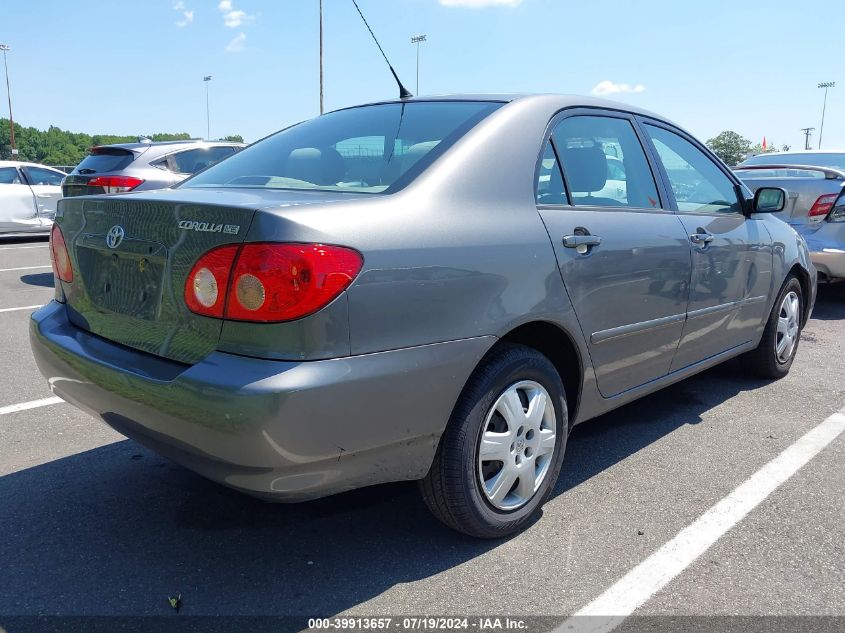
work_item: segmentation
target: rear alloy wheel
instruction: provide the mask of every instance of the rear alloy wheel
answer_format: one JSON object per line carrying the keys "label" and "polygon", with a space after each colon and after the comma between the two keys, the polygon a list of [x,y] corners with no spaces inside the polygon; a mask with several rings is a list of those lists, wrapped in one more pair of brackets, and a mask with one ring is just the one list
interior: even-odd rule
{"label": "rear alloy wheel", "polygon": [[479,441],[478,456],[478,473],[483,493],[490,504],[498,509],[506,511],[517,509],[529,502],[547,475],[557,441],[556,418],[550,396],[543,386],[533,381],[521,381],[511,386],[500,396],[487,415]]}
{"label": "rear alloy wheel", "polygon": [[531,522],[551,493],[561,468],[568,429],[567,410],[563,386],[558,372],[547,358],[535,350],[521,345],[503,344],[493,351],[473,374],[464,389],[445,431],[430,471],[420,485],[423,497],[430,510],[448,526],[470,535],[483,538],[503,537],[521,529]]}
{"label": "rear alloy wheel", "polygon": [[790,276],[784,284],[773,307],[760,342],[757,348],[743,355],[742,360],[744,366],[753,373],[764,378],[781,378],[788,373],[796,354],[801,335],[803,308],[803,295],[800,283],[797,278]]}

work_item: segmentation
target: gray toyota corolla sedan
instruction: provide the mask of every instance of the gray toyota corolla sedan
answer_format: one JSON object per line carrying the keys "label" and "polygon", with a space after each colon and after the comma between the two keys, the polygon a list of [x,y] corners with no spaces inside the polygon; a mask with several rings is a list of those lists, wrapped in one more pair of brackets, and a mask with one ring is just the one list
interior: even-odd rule
{"label": "gray toyota corolla sedan", "polygon": [[[301,501],[382,482],[418,479],[425,502],[440,520],[479,538],[501,536],[525,527],[553,491],[572,426],[740,354],[748,371],[773,379],[787,374],[815,298],[816,274],[803,241],[787,224],[766,214],[783,208],[784,190],[761,187],[753,197],[727,168],[693,137],[659,116],[621,104],[574,96],[494,96],[421,98],[372,104],[333,112],[272,135],[170,190],[73,198],[61,201],[51,241],[56,280],[56,300],[32,314],[31,339],[35,356],[53,391],[121,432],[206,477],[247,493],[279,501]],[[621,162],[622,185],[607,187],[608,161]]]}

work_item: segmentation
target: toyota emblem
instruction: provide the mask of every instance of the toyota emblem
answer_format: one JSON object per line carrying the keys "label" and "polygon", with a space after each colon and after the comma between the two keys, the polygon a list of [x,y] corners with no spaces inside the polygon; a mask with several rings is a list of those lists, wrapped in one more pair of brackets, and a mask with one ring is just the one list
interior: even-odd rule
{"label": "toyota emblem", "polygon": [[121,243],[125,234],[124,228],[119,225],[114,225],[109,230],[106,239],[107,246],[112,249],[117,248]]}

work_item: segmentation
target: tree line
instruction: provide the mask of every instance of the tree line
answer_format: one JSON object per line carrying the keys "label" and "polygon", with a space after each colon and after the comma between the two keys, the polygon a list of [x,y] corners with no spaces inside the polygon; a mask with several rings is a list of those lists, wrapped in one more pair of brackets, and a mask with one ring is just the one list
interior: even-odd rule
{"label": "tree line", "polygon": [[[138,135],[123,135],[76,133],[51,126],[46,130],[40,130],[34,127],[24,127],[15,122],[14,130],[16,147],[19,151],[18,160],[40,163],[48,165],[64,165],[69,166],[78,164],[93,146],[117,143],[134,142],[138,140]],[[10,121],[6,118],[0,118],[0,160],[12,159],[10,133]],[[159,133],[144,135],[154,141],[187,140],[192,138],[186,131],[176,133]],[[231,135],[217,140],[243,142],[241,135]]]}
{"label": "tree line", "polygon": [[[726,130],[706,142],[707,146],[729,166],[734,166],[741,162],[751,155],[779,151],[775,144],[770,144],[764,149],[761,144],[752,145],[751,141],[734,131]],[[790,151],[790,145],[782,145],[780,151]]]}

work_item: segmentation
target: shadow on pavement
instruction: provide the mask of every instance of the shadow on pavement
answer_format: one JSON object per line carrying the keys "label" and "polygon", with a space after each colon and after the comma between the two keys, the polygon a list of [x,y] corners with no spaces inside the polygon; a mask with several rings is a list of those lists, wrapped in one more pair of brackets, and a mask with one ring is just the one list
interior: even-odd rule
{"label": "shadow on pavement", "polygon": [[28,243],[47,243],[49,240],[49,232],[39,233],[29,235],[25,235],[5,236],[0,233],[0,246],[7,246],[24,245]]}
{"label": "shadow on pavement", "polygon": [[52,272],[48,273],[44,273],[21,275],[20,280],[26,284],[36,286],[54,288],[54,277]]}
{"label": "shadow on pavement", "polygon": [[836,320],[845,319],[845,281],[833,284],[820,284],[818,287],[818,297],[811,318],[822,320]]}
{"label": "shadow on pavement", "polygon": [[[499,547],[501,541],[477,541],[452,532],[430,517],[412,483],[384,485],[298,505],[269,504],[223,488],[170,463],[128,440],[47,463],[0,478],[0,571],[0,614],[35,614],[170,615],[167,596],[182,593],[185,614],[328,616],[349,609],[399,584],[434,575]],[[683,425],[701,422],[701,413],[742,391],[764,384],[739,378],[731,363],[676,385],[575,429],[555,494],[561,494]]]}

